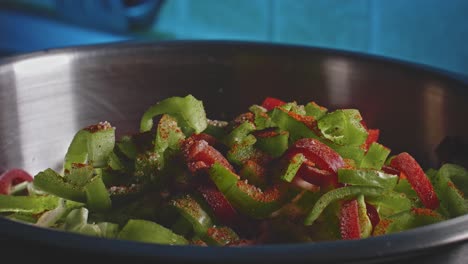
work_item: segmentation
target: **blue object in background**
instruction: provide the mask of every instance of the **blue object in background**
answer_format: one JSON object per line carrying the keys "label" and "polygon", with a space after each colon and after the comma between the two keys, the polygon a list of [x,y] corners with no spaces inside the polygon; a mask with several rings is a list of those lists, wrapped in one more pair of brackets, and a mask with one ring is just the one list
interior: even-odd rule
{"label": "blue object in background", "polygon": [[[126,15],[116,16],[115,12],[107,12],[105,16],[89,19],[84,23],[80,22],[79,10],[68,14],[64,6],[64,2],[80,2],[89,9],[97,5],[105,6],[112,3],[112,8],[135,7],[156,3],[150,0],[16,0],[26,2],[47,3],[48,7],[59,13],[60,20],[41,17],[35,17],[8,10],[0,11],[0,49],[16,52],[26,52],[40,49],[63,46],[131,40],[190,39],[219,39],[242,40],[298,44],[342,49],[363,52],[411,61],[468,75],[468,1],[464,0],[441,1],[437,0],[350,0],[346,1],[338,0],[166,0],[159,11],[157,19],[150,29],[135,31],[134,27],[127,26],[130,19]],[[134,13],[134,19],[139,17],[138,13]]]}

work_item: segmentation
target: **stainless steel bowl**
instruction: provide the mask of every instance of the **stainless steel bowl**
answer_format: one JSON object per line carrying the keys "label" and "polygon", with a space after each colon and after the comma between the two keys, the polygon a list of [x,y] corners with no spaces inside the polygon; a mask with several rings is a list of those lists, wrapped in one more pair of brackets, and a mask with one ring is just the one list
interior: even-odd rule
{"label": "stainless steel bowl", "polygon": [[[456,136],[464,140],[468,139],[468,84],[447,73],[396,61],[353,53],[304,47],[232,42],[171,42],[173,43],[104,45],[41,52],[2,60],[0,67],[0,163],[4,168],[21,167],[34,174],[48,167],[59,169],[66,150],[75,132],[84,126],[106,120],[116,126],[119,135],[137,130],[140,117],[147,107],[168,96],[192,94],[203,101],[211,118],[232,117],[252,104],[261,102],[266,95],[305,103],[312,100],[329,107],[354,107],[360,109],[369,127],[381,128],[381,142],[392,148],[392,152],[409,151],[426,167],[440,165],[434,150],[446,136]],[[240,263],[261,261],[276,262],[380,262],[398,259],[432,261],[454,262],[468,256],[468,215],[451,220],[397,234],[356,241],[323,242],[314,244],[257,246],[244,248],[171,247],[89,237],[44,229],[0,219],[0,241],[3,253],[26,259],[59,261],[62,256],[76,260],[88,255],[98,258],[118,257],[114,261],[169,261],[209,263],[223,261]]]}

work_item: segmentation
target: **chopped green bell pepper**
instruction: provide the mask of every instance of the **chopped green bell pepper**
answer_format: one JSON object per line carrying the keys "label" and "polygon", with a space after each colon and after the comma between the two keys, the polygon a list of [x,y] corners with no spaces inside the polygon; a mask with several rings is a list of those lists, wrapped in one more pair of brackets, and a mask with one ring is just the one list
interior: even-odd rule
{"label": "chopped green bell pepper", "polygon": [[65,171],[71,169],[73,163],[87,163],[95,167],[100,167],[107,166],[109,156],[114,148],[115,142],[115,129],[107,122],[102,122],[88,127],[87,127],[79,131],[74,137],[66,153],[65,158],[64,167]]}
{"label": "chopped green bell pepper", "polygon": [[397,183],[398,179],[397,175],[388,174],[378,170],[364,169],[342,169],[344,168],[338,170],[338,181],[342,183],[357,186],[371,186],[378,187],[382,188],[386,190],[390,190],[394,188]]}
{"label": "chopped green bell pepper", "polygon": [[358,207],[358,212],[360,231],[360,238],[366,238],[370,236],[372,232],[373,227],[371,222],[367,214],[367,210],[365,202],[364,195],[358,195],[356,201],[357,199]]}
{"label": "chopped green bell pepper", "polygon": [[384,164],[387,158],[390,153],[390,150],[379,143],[373,142],[370,146],[367,152],[363,158],[361,162],[359,167],[362,168],[373,169],[380,170]]}
{"label": "chopped green bell pepper", "polygon": [[283,172],[280,177],[283,180],[287,182],[291,182],[294,178],[298,171],[301,166],[306,160],[305,156],[301,153],[297,153],[299,154],[294,155],[288,165]]}
{"label": "chopped green bell pepper", "polygon": [[370,204],[374,206],[378,212],[381,217],[387,217],[399,213],[403,211],[408,210],[415,206],[412,200],[408,199],[404,193],[400,193],[392,191],[383,193],[379,196],[373,197],[366,197],[366,201]]}
{"label": "chopped green bell pepper", "polygon": [[92,210],[100,212],[108,210],[112,207],[111,202],[110,196],[100,174],[91,179],[89,183],[83,188],[86,194],[87,206]]}
{"label": "chopped green bell pepper", "polygon": [[358,110],[352,109],[340,109],[333,112],[328,113],[321,118],[317,123],[318,127],[322,133],[325,138],[339,145],[358,146],[362,145],[365,141],[367,137],[367,131],[361,123],[362,118]]}
{"label": "chopped green bell pepper", "polygon": [[[468,213],[468,205],[465,199],[463,194],[452,181],[453,176],[462,175],[464,169],[456,165],[449,164],[445,164],[440,168],[438,172],[433,178],[433,182],[435,190],[441,202],[441,205],[445,210],[448,214],[447,216],[452,217],[456,217]],[[468,179],[464,179],[466,182]]]}
{"label": "chopped green bell pepper", "polygon": [[254,112],[254,123],[257,129],[257,130],[261,130],[275,126],[274,122],[271,119],[267,112],[267,111],[268,110],[261,106],[257,105],[252,105],[249,109],[253,114]]}
{"label": "chopped green bell pepper", "polygon": [[321,106],[314,102],[310,102],[305,105],[305,111],[307,116],[312,116],[315,120],[319,120],[320,119],[327,113],[328,109],[322,106]]}
{"label": "chopped green bell pepper", "polygon": [[193,132],[198,134],[205,130],[207,126],[206,114],[203,105],[203,103],[191,95],[184,97],[171,97],[161,101],[149,108],[144,114],[140,123],[140,131],[143,132],[150,131],[153,126],[153,117],[163,114],[168,114],[176,118],[177,122],[184,132],[184,134],[189,135]]}
{"label": "chopped green bell pepper", "polygon": [[86,196],[83,186],[78,186],[73,184],[68,181],[63,177],[53,170],[49,168],[37,174],[34,178],[33,184],[37,187],[44,191],[62,198],[79,202],[86,202]]}
{"label": "chopped green bell pepper", "polygon": [[170,201],[170,205],[174,207],[180,214],[183,217],[192,225],[195,234],[203,238],[206,234],[208,229],[214,225],[210,217],[205,211],[202,207],[203,206],[190,195],[186,195]]}
{"label": "chopped green bell pepper", "polygon": [[281,108],[275,108],[271,113],[271,119],[281,130],[290,132],[290,140],[293,142],[301,138],[313,138],[317,139],[318,137],[313,130],[300,120],[297,119],[290,115],[289,112]]}
{"label": "chopped green bell pepper", "polygon": [[265,218],[269,216],[287,202],[288,198],[292,198],[291,193],[284,189],[280,186],[276,186],[268,190],[262,191],[254,186],[250,185],[243,181],[235,174],[228,169],[216,162],[210,169],[209,172],[210,177],[229,202],[238,210],[255,218]]}
{"label": "chopped green bell pepper", "polygon": [[59,198],[54,196],[49,195],[41,196],[20,196],[0,195],[0,213],[7,212],[27,213],[38,214],[48,210],[51,210],[58,206]]}
{"label": "chopped green bell pepper", "polygon": [[154,222],[144,220],[131,219],[127,223],[123,228],[118,235],[118,238],[126,240],[130,240],[142,242],[154,243],[158,244],[179,245],[187,245],[189,242],[185,238],[181,236],[176,234],[170,230]]}
{"label": "chopped green bell pepper", "polygon": [[307,216],[304,221],[304,225],[312,225],[314,222],[320,215],[329,204],[336,201],[345,199],[349,199],[357,196],[362,194],[366,197],[371,196],[377,196],[381,195],[384,189],[378,187],[360,186],[349,186],[335,189],[328,192],[321,196]]}
{"label": "chopped green bell pepper", "polygon": [[393,233],[402,231],[443,221],[444,219],[441,215],[429,209],[425,208],[414,208],[388,217],[381,220],[374,230],[373,235],[376,236],[380,235]]}
{"label": "chopped green bell pepper", "polygon": [[263,136],[257,135],[256,140],[257,138],[257,142],[255,144],[256,147],[270,155],[271,157],[276,158],[280,157],[288,148],[289,147],[288,142],[289,136],[289,132],[287,131],[281,131],[278,133],[271,133],[273,134],[267,136]]}
{"label": "chopped green bell pepper", "polygon": [[235,145],[239,144],[244,141],[245,138],[252,132],[256,130],[256,129],[255,125],[251,122],[247,121],[241,124],[232,130],[226,137],[223,141],[227,146],[231,147]]}

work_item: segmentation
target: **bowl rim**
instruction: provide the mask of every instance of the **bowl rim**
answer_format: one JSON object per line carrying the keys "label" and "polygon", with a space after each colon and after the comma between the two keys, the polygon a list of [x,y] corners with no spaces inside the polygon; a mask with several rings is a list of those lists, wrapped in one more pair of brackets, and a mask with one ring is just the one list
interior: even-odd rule
{"label": "bowl rim", "polygon": [[186,48],[202,47],[207,45],[222,46],[233,48],[263,48],[267,47],[277,49],[294,49],[298,50],[311,51],[333,55],[340,55],[385,63],[389,63],[397,66],[419,70],[438,75],[438,77],[447,78],[459,82],[464,85],[468,85],[468,75],[466,75],[431,65],[405,59],[378,54],[368,53],[361,51],[309,45],[293,43],[267,42],[260,41],[212,39],[214,40],[162,40],[158,41],[144,40],[125,40],[116,42],[108,43],[87,44],[53,48],[17,54],[0,58],[0,70],[6,65],[33,58],[62,54],[89,53],[95,53],[100,52],[99,56],[103,56],[126,49],[146,49],[150,48],[163,49]]}
{"label": "bowl rim", "polygon": [[[468,214],[438,223],[398,233],[351,241],[328,241],[315,243],[293,244],[258,245],[244,247],[224,247],[220,248],[192,246],[169,246],[94,237],[26,224],[0,217],[0,232],[16,238],[40,242],[55,247],[80,249],[84,251],[116,255],[171,259],[183,261],[205,261],[210,262],[222,259],[236,260],[263,261],[268,260],[274,262],[289,260],[298,260],[311,259],[318,262],[365,260],[378,258],[389,259],[416,254],[420,254],[434,248],[462,242],[468,240]],[[290,49],[356,58],[389,64],[407,69],[419,70],[456,83],[461,86],[468,86],[468,78],[459,74],[430,66],[382,56],[352,51],[300,45],[241,41],[208,40],[196,41],[179,41],[143,42],[123,42],[108,44],[97,44],[46,50],[8,57],[0,59],[0,72],[9,65],[28,59],[60,54],[108,56],[123,49],[160,49],[162,53],[166,49],[178,49],[204,47],[211,45],[229,48],[253,48]],[[468,94],[466,89],[460,92]]]}

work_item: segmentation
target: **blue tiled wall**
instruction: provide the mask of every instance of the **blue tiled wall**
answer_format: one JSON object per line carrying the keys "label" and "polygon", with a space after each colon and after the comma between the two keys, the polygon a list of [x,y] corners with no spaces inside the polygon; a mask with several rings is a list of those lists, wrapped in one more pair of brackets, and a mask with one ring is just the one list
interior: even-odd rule
{"label": "blue tiled wall", "polygon": [[[166,0],[153,30],[167,33],[177,39],[228,39],[273,42],[288,43],[327,47],[364,52],[407,60],[468,75],[468,0],[236,0]],[[58,21],[49,21],[45,18],[32,18],[23,14],[11,15],[11,12],[0,10],[0,49],[14,50],[24,52],[60,46],[108,42],[142,37],[142,35],[126,35],[81,28],[77,25],[62,23]],[[19,1],[41,3],[51,8],[59,2],[76,0],[16,0]],[[87,4],[98,3],[91,0],[86,0]],[[103,2],[116,0],[98,0]]]}
{"label": "blue tiled wall", "polygon": [[167,0],[156,28],[164,31],[173,32],[178,39],[238,39],[268,41],[330,47],[365,52],[408,60],[468,75],[468,0],[462,0],[326,0]]}

